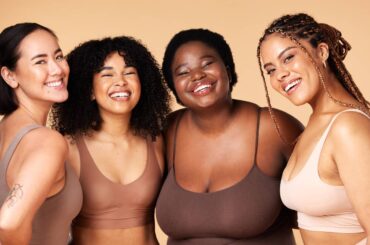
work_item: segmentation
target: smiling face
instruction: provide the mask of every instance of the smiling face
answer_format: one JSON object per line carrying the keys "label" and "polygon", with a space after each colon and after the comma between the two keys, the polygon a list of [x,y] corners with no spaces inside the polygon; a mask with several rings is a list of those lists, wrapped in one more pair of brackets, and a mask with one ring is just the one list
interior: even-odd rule
{"label": "smiling face", "polygon": [[93,80],[93,97],[95,98],[99,108],[100,113],[125,114],[131,114],[131,112],[138,102],[140,98],[141,90],[139,75],[135,67],[129,66],[125,63],[124,57],[123,57],[116,52],[107,57],[99,72],[94,75]]}
{"label": "smiling face", "polygon": [[[269,79],[271,84],[274,89],[287,98],[295,105],[301,105],[307,103],[311,103],[317,96],[323,92],[318,74],[313,63],[305,52],[300,47],[287,37],[283,37],[279,34],[275,33],[266,37],[266,39],[262,42],[260,52],[264,72]],[[300,39],[300,42],[306,49],[316,64],[322,64],[325,56],[322,47],[314,48],[306,41]]]}
{"label": "smiling face", "polygon": [[65,101],[68,97],[67,86],[69,71],[69,67],[58,44],[56,37],[50,33],[44,30],[36,30],[24,38],[21,42],[19,48],[20,57],[10,80],[13,81],[12,85],[15,90],[16,95],[19,101],[31,99],[50,103]]}
{"label": "smiling face", "polygon": [[171,67],[171,69],[174,85],[179,98],[186,107],[193,108],[203,108],[217,104],[217,103],[226,101],[230,99],[230,89],[228,73],[226,68],[222,60],[219,55],[214,49],[199,41],[190,41],[180,46],[176,52]]}

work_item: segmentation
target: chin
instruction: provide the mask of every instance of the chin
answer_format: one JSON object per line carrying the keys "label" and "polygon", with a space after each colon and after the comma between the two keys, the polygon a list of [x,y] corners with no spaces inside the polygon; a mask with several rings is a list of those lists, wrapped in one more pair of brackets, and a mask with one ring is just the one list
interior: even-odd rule
{"label": "chin", "polygon": [[66,92],[58,96],[56,96],[53,98],[53,102],[58,103],[60,103],[66,101],[68,98],[68,92]]}
{"label": "chin", "polygon": [[306,104],[308,102],[306,101],[298,100],[300,101],[296,100],[290,100],[290,102],[296,106],[301,106]]}

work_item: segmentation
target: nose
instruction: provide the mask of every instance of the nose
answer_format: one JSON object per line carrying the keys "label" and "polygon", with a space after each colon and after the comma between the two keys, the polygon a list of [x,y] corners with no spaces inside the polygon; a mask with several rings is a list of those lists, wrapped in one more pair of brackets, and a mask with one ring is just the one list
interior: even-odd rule
{"label": "nose", "polygon": [[206,76],[205,72],[201,69],[197,69],[193,71],[192,70],[191,78],[192,82],[198,81],[202,79]]}
{"label": "nose", "polygon": [[63,69],[62,65],[58,62],[54,60],[49,63],[49,71],[52,76],[61,75],[63,73]]}
{"label": "nose", "polygon": [[123,86],[127,85],[127,82],[124,76],[119,76],[117,80],[116,80],[114,85],[117,86]]}
{"label": "nose", "polygon": [[287,69],[281,68],[277,70],[278,74],[277,73],[277,78],[279,81],[283,81],[285,78],[289,76],[289,71]]}

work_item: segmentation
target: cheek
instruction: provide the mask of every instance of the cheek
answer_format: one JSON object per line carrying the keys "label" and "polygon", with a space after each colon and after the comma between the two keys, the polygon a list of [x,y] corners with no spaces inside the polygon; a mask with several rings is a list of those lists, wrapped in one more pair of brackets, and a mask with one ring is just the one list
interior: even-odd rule
{"label": "cheek", "polygon": [[93,89],[92,93],[93,93],[95,97],[99,97],[99,95],[104,94],[105,89],[104,86],[101,81],[95,81],[93,82],[92,91]]}
{"label": "cheek", "polygon": [[185,83],[183,79],[177,79],[173,81],[175,90],[176,90],[176,92],[180,97],[182,93],[182,92],[184,89],[184,85]]}
{"label": "cheek", "polygon": [[138,92],[136,92],[138,96],[138,100],[141,96],[141,94],[142,88],[141,90],[141,85],[140,81],[137,81],[135,85],[136,85],[135,88],[135,90]]}
{"label": "cheek", "polygon": [[280,92],[281,89],[280,84],[277,80],[276,78],[272,77],[267,77],[266,79],[267,81],[265,82],[269,82],[272,88],[277,91]]}
{"label": "cheek", "polygon": [[70,70],[68,63],[66,61],[62,63],[61,66],[63,71],[66,76],[70,75],[69,74]]}

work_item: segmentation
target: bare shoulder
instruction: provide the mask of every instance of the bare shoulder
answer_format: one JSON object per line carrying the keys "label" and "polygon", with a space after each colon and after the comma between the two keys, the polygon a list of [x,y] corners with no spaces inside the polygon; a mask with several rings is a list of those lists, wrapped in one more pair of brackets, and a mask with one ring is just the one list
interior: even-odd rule
{"label": "bare shoulder", "polygon": [[29,132],[24,138],[24,147],[31,153],[36,153],[40,151],[44,152],[44,154],[51,154],[64,155],[67,153],[68,149],[67,143],[62,135],[56,131],[49,128],[44,127],[40,127]]}
{"label": "bare shoulder", "polygon": [[349,111],[339,115],[333,123],[330,134],[336,144],[348,144],[354,141],[363,140],[370,143],[370,118],[363,114],[358,112],[353,112]]}
{"label": "bare shoulder", "polygon": [[155,155],[162,173],[163,174],[164,172],[165,160],[165,148],[164,139],[162,135],[157,135],[153,143],[154,147]]}
{"label": "bare shoulder", "polygon": [[184,108],[173,112],[168,115],[166,122],[166,127],[164,131],[164,137],[167,145],[171,140],[175,132],[176,126],[178,119],[187,109]]}
{"label": "bare shoulder", "polygon": [[166,122],[166,127],[164,131],[166,135],[167,132],[170,132],[175,129],[174,128],[176,124],[178,117],[182,114],[188,109],[184,108],[183,108],[170,113],[167,117]]}
{"label": "bare shoulder", "polygon": [[63,170],[65,165],[66,156],[68,152],[68,146],[63,136],[54,130],[45,127],[41,127],[33,130],[26,134],[18,146],[17,160],[13,166],[13,170],[16,170],[12,176],[13,178],[23,175],[20,173],[27,173],[31,176],[37,177],[41,172],[44,179],[50,178],[54,180],[58,174],[59,177],[65,175]]}
{"label": "bare shoulder", "polygon": [[275,137],[279,137],[277,130],[278,126],[282,137],[288,142],[293,142],[297,139],[304,129],[303,124],[297,119],[291,115],[285,112],[278,109],[272,108],[272,113],[276,120],[276,125],[268,108],[266,107],[261,108],[260,123],[263,125],[263,129],[267,135],[274,135]]}

